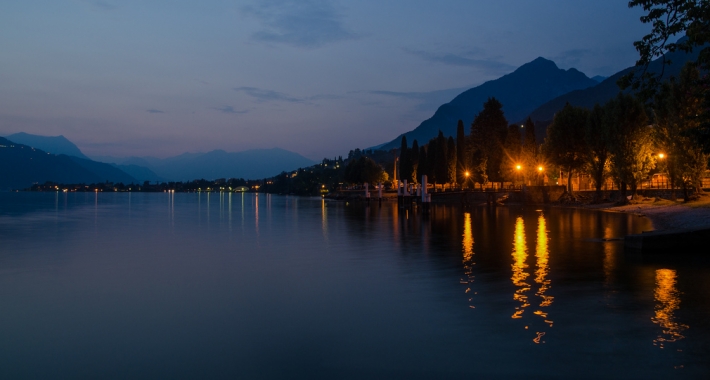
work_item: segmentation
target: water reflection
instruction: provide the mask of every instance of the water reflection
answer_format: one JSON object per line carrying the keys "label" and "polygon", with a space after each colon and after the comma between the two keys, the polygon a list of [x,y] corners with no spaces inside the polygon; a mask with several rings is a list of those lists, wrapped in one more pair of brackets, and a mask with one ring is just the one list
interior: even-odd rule
{"label": "water reflection", "polygon": [[324,239],[328,240],[328,234],[327,217],[327,213],[325,200],[323,197],[321,200],[321,222],[323,235]]}
{"label": "water reflection", "polygon": [[[533,314],[540,317],[548,327],[552,327],[553,323],[545,309],[553,303],[554,297],[546,293],[551,288],[549,259],[550,254],[549,245],[549,239],[546,220],[543,214],[539,214],[537,222],[536,241],[535,251],[536,267],[534,280],[538,287],[534,295],[541,300]],[[527,293],[532,287],[526,280],[532,273],[527,271],[528,252],[524,218],[519,215],[515,223],[513,258],[511,280],[516,289],[512,297],[519,303],[511,317],[515,319],[522,319],[526,308],[532,305]],[[545,343],[542,339],[546,333],[542,331],[536,331],[536,337],[532,340],[536,343]],[[529,325],[524,327],[528,329]]]}
{"label": "water reflection", "polygon": [[525,235],[524,222],[523,217],[518,217],[516,220],[514,240],[513,261],[512,268],[513,274],[511,278],[513,285],[518,288],[513,295],[513,299],[521,303],[516,307],[512,317],[514,319],[522,318],[525,308],[530,306],[526,293],[530,290],[530,285],[525,281],[529,275],[525,270],[528,266],[526,263],[527,257],[527,248]]}
{"label": "water reflection", "polygon": [[[551,281],[548,279],[549,267],[548,233],[546,227],[546,221],[543,215],[541,214],[538,219],[537,242],[536,248],[537,266],[535,282],[540,285],[535,295],[542,299],[539,305],[540,308],[548,307],[552,304],[554,297],[545,294],[550,287]],[[552,327],[553,321],[548,319],[548,314],[541,309],[534,312],[534,314],[541,316],[548,325]]]}
{"label": "water reflection", "polygon": [[[464,292],[468,294],[472,292],[470,284],[474,282],[474,276],[472,272],[474,263],[473,258],[473,246],[474,242],[471,221],[471,214],[467,212],[464,215],[464,226],[462,246],[463,256],[463,263],[465,278],[461,281],[469,286],[467,288]],[[472,302],[473,298],[471,296],[467,301]],[[471,303],[470,308],[476,308]]]}
{"label": "water reflection", "polygon": [[681,334],[688,326],[675,321],[675,313],[680,307],[680,292],[676,289],[677,279],[677,274],[675,270],[667,269],[658,269],[656,272],[656,286],[654,296],[656,302],[655,315],[652,319],[653,323],[658,324],[662,329],[662,333],[652,342],[656,345],[663,349],[667,342],[675,342],[685,337]]}

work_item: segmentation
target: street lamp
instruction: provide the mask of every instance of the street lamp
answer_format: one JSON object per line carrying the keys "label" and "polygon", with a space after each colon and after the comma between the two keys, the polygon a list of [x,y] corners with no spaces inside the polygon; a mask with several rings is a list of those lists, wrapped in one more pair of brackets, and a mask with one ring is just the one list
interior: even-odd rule
{"label": "street lamp", "polygon": [[540,185],[544,185],[544,173],[543,175],[544,167],[542,166],[538,166],[539,179]]}
{"label": "street lamp", "polygon": [[465,171],[464,176],[465,174],[466,179],[465,182],[466,187],[467,185],[468,179],[470,175],[469,171]]}
{"label": "street lamp", "polygon": [[522,167],[520,164],[517,164],[516,167],[517,174],[516,176],[519,181],[520,179],[520,174]]}

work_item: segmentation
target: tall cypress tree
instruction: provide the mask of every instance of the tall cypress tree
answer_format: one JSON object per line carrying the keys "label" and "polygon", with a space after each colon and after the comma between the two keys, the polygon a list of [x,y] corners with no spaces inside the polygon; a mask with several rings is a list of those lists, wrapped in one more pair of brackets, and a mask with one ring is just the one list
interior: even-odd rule
{"label": "tall cypress tree", "polygon": [[438,182],[437,175],[436,167],[437,157],[439,154],[439,147],[437,143],[437,138],[431,139],[427,145],[427,173],[430,183],[435,184]]}
{"label": "tall cypress tree", "polygon": [[[419,149],[419,154],[418,175],[418,179],[421,180],[422,175],[427,175],[428,178],[429,176],[428,160],[427,151],[427,147],[422,145]],[[430,181],[430,179],[427,180]]]}
{"label": "tall cypress tree", "polygon": [[411,181],[410,176],[411,178],[411,165],[409,160],[408,143],[407,145],[406,135],[403,135],[401,142],[399,160],[400,180],[407,180]]}
{"label": "tall cypress tree", "polygon": [[468,164],[467,151],[467,144],[464,127],[463,121],[459,119],[457,127],[456,150],[457,161],[455,182],[462,181],[465,177],[465,173],[467,169]]}
{"label": "tall cypress tree", "polygon": [[447,141],[447,158],[448,178],[448,182],[453,184],[457,184],[457,153],[456,144],[452,136],[450,136]]}
{"label": "tall cypress tree", "polygon": [[437,183],[444,184],[450,182],[449,177],[448,165],[447,142],[446,138],[444,136],[442,131],[440,131],[435,141],[437,152],[434,163],[435,163],[435,176]]}
{"label": "tall cypress tree", "polygon": [[420,161],[419,157],[420,151],[418,143],[416,139],[412,142],[412,147],[410,150],[410,159],[412,166],[412,174],[414,182],[419,183],[421,175],[419,171],[419,161]]}

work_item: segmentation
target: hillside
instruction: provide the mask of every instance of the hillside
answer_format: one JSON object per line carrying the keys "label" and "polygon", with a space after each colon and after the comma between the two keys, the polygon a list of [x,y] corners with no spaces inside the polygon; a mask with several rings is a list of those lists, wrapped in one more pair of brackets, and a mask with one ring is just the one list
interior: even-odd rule
{"label": "hillside", "polygon": [[109,159],[120,168],[129,165],[136,165],[148,168],[161,178],[172,181],[181,181],[197,179],[237,178],[258,179],[270,177],[285,171],[289,171],[313,165],[315,162],[296,153],[278,148],[271,149],[257,149],[239,152],[227,152],[223,150],[216,150],[205,153],[185,153],[177,156],[161,159],[150,157],[135,157],[123,158],[95,157],[99,159]]}
{"label": "hillside", "polygon": [[84,155],[76,145],[62,135],[58,136],[47,136],[35,135],[22,132],[6,136],[5,138],[15,143],[25,145],[39,149],[51,154],[59,155],[63,154],[65,155],[77,157],[85,159],[90,159]]}
{"label": "hillside", "polygon": [[26,145],[15,143],[4,138],[0,138],[0,191],[26,188],[35,183],[44,183],[48,181],[63,183],[84,183],[88,184],[107,181],[128,183],[137,182],[134,178],[119,170],[109,165],[66,155],[56,155]]}
{"label": "hillside", "polygon": [[[539,106],[556,97],[574,90],[587,88],[597,85],[596,81],[575,69],[564,70],[558,68],[554,62],[541,57],[519,67],[511,73],[468,90],[455,97],[452,101],[439,107],[433,116],[423,122],[414,130],[406,133],[407,141],[411,144],[415,138],[421,144],[436,136],[441,129],[446,136],[455,135],[458,119],[463,120],[465,125],[469,126],[488,98],[495,97],[503,104],[505,115],[509,122],[518,122],[526,117]],[[399,146],[402,134],[379,148],[383,149],[391,149]]]}
{"label": "hillside", "polygon": [[[566,103],[576,106],[591,108],[596,104],[603,104],[617,95],[620,90],[616,82],[623,76],[637,68],[629,67],[609,77],[594,87],[572,91],[568,93],[555,98],[547,102],[531,112],[530,117],[538,124],[545,126],[550,125],[555,113],[564,107]],[[676,52],[667,55],[666,59],[670,60],[671,64],[667,65],[663,68],[663,60],[660,58],[650,64],[648,70],[653,73],[660,73],[662,69],[664,74],[664,78],[678,75],[683,65],[689,60],[695,60],[697,57],[697,52],[693,53]],[[539,128],[535,130],[538,132],[538,141],[543,141],[545,134],[545,128]]]}

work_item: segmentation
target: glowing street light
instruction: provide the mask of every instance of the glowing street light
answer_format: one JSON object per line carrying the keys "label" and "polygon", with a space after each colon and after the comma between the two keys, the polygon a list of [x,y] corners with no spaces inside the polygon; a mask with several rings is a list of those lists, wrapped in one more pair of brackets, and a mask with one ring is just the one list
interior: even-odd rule
{"label": "glowing street light", "polygon": [[545,169],[541,166],[538,166],[538,171],[541,172]]}
{"label": "glowing street light", "polygon": [[520,171],[521,169],[521,165],[517,164],[519,165],[516,165],[516,170]]}
{"label": "glowing street light", "polygon": [[663,153],[659,153],[658,156],[659,159],[663,160],[665,158],[665,154]]}

